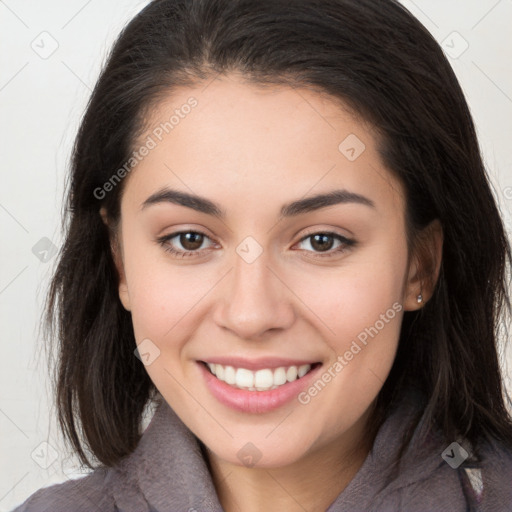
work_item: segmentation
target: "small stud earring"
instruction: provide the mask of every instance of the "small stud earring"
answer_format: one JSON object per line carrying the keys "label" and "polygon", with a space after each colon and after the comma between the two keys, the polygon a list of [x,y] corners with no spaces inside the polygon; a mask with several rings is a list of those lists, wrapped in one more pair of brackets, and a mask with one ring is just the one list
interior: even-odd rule
{"label": "small stud earring", "polygon": [[420,304],[424,301],[423,300],[422,294],[419,294],[417,297],[417,303]]}

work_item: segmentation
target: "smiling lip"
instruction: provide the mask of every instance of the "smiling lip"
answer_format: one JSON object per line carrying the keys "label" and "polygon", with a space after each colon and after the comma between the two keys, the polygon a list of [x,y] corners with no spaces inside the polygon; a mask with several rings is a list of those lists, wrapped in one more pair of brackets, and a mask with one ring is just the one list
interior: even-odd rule
{"label": "smiling lip", "polygon": [[[198,366],[205,380],[205,384],[213,396],[221,403],[239,412],[258,414],[272,411],[288,403],[298,396],[311,382],[322,367],[320,363],[314,364],[311,370],[304,376],[292,382],[288,382],[275,389],[266,391],[252,391],[240,389],[232,386],[220,380],[214,375],[209,370],[205,363],[201,361],[197,361]],[[235,361],[240,362],[242,360],[232,359],[214,359],[217,364],[226,364],[219,361],[230,361],[233,365]],[[263,360],[260,360],[257,367],[253,367],[254,370],[265,368],[269,368],[269,366],[261,366]],[[272,363],[276,363],[277,359],[272,359]],[[265,365],[271,361],[268,359]],[[285,367],[288,363],[281,365]],[[281,360],[284,361],[293,361],[291,360]],[[247,364],[246,360],[243,364]]]}
{"label": "smiling lip", "polygon": [[219,364],[223,366],[231,366],[235,368],[243,368],[254,371],[265,369],[275,369],[280,367],[301,366],[307,364],[313,365],[319,361],[309,360],[308,361],[283,358],[268,357],[257,359],[249,359],[234,357],[214,357],[212,358],[203,359],[201,362],[213,364]]}

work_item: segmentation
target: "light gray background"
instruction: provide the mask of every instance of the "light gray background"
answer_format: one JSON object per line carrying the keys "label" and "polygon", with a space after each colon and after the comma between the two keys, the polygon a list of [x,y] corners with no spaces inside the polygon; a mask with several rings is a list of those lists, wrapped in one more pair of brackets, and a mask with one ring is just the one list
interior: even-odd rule
{"label": "light gray background", "polygon": [[[46,0],[0,0],[0,97],[1,119],[0,147],[2,182],[0,193],[1,256],[0,277],[1,342],[0,379],[0,512],[10,510],[38,488],[78,476],[73,459],[66,455],[55,421],[44,358],[38,356],[41,339],[38,329],[42,303],[55,258],[47,253],[48,262],[40,261],[44,254],[39,248],[37,257],[32,250],[45,237],[60,247],[60,212],[65,172],[79,120],[108,49],[124,24],[148,2],[133,0]],[[512,58],[512,0],[403,0],[405,4],[443,45],[464,89],[476,123],[482,149],[509,232],[512,227],[512,75],[510,69]],[[512,391],[512,358],[508,353],[507,387]]]}

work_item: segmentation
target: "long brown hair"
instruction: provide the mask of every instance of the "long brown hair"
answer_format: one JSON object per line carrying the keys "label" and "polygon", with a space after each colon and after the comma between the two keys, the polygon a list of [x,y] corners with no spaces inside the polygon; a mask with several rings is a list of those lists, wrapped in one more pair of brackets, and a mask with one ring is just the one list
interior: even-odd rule
{"label": "long brown hair", "polygon": [[373,423],[380,426],[388,408],[407,388],[416,387],[426,396],[425,419],[452,440],[464,435],[473,444],[492,437],[512,447],[512,422],[507,411],[497,349],[499,321],[510,308],[506,278],[511,252],[483,164],[471,115],[456,77],[435,39],[406,9],[392,0],[153,0],[127,25],[117,40],[91,96],[76,139],[70,172],[64,221],[65,239],[47,301],[46,321],[48,340],[56,345],[55,386],[60,426],[84,464],[94,467],[86,451],[104,466],[112,466],[134,449],[140,437],[141,414],[156,390],[141,362],[134,356],[135,342],[130,314],[123,308],[118,297],[118,278],[111,254],[109,233],[100,216],[100,207],[105,207],[112,222],[119,220],[122,183],[106,193],[97,193],[129,159],[145,114],[160,97],[176,88],[231,71],[241,72],[249,82],[311,87],[337,97],[375,127],[380,139],[380,154],[386,166],[401,180],[406,191],[408,235],[411,247],[419,230],[438,218],[445,234],[441,272],[433,297],[419,312],[405,313],[396,360],[377,400]]}

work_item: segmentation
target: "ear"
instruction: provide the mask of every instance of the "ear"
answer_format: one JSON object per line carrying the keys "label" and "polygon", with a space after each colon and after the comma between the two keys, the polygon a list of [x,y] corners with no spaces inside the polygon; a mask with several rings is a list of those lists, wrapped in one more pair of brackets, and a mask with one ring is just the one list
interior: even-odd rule
{"label": "ear", "polygon": [[439,275],[442,260],[443,244],[443,230],[440,222],[436,219],[423,229],[417,236],[414,245],[412,257],[410,259],[407,280],[405,284],[403,305],[405,311],[413,311],[422,308],[427,301],[432,297]]}
{"label": "ear", "polygon": [[115,233],[110,223],[106,209],[103,206],[100,210],[100,214],[104,223],[107,227],[109,231],[111,252],[114,263],[118,273],[118,283],[119,281],[118,291],[120,300],[124,308],[128,311],[130,311],[130,302],[122,254],[122,244],[121,233],[117,231]]}

